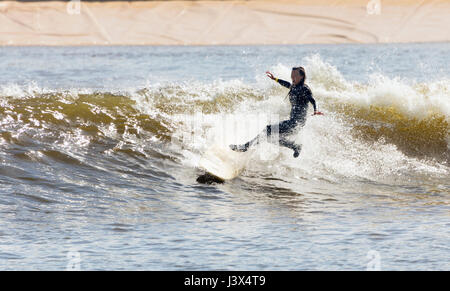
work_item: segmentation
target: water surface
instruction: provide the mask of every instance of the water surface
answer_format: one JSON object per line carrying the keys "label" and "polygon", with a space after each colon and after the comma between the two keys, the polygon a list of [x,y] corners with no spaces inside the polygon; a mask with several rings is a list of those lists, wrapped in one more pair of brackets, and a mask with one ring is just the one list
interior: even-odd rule
{"label": "water surface", "polygon": [[[366,270],[374,261],[370,254],[375,252],[378,265],[382,270],[449,270],[450,247],[449,195],[450,191],[449,139],[450,97],[450,45],[437,44],[155,47],[0,47],[0,270],[63,270],[77,266],[83,270]],[[290,108],[285,98],[287,90],[264,76],[267,69],[281,79],[290,80],[290,67],[303,65],[307,73],[307,81],[324,116],[309,117],[305,127],[290,137],[304,146],[300,158],[294,159],[291,151],[268,143],[261,143],[251,154],[250,163],[239,177],[223,184],[202,185],[195,181],[203,171],[197,167],[202,153],[215,142],[239,143],[255,137],[270,120],[288,118]]]}

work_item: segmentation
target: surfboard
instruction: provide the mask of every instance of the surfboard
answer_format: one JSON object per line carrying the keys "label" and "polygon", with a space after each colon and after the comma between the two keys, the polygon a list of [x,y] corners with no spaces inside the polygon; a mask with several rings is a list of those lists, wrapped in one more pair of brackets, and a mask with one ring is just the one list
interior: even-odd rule
{"label": "surfboard", "polygon": [[222,183],[227,180],[230,180],[235,178],[243,171],[250,156],[250,151],[244,152],[237,152],[232,150],[227,146],[213,144],[203,155],[200,159],[198,164],[201,169],[205,170],[206,174],[198,177],[197,181],[201,183],[217,182]]}

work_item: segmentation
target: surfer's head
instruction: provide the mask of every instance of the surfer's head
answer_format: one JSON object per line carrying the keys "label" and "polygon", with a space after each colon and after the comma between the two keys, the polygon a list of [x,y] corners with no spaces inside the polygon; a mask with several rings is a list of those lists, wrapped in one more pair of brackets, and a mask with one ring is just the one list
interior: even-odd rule
{"label": "surfer's head", "polygon": [[295,85],[301,84],[302,86],[304,83],[306,78],[305,69],[302,67],[293,67],[292,70],[291,75],[292,83]]}

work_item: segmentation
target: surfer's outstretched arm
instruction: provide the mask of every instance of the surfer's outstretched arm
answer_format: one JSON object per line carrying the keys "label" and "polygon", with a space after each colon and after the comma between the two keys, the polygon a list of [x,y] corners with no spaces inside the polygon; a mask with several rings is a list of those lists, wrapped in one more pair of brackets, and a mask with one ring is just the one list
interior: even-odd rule
{"label": "surfer's outstretched arm", "polygon": [[308,101],[312,104],[314,109],[314,114],[312,115],[323,115],[323,113],[318,111],[317,108],[315,100],[312,96],[311,94],[308,98]]}
{"label": "surfer's outstretched arm", "polygon": [[275,81],[279,83],[281,85],[287,88],[290,88],[291,85],[292,84],[286,81],[281,79],[275,78]]}
{"label": "surfer's outstretched arm", "polygon": [[267,76],[273,80],[274,80],[281,85],[287,88],[290,88],[291,87],[291,83],[288,82],[284,80],[279,79],[274,77],[273,74],[267,71],[266,74]]}
{"label": "surfer's outstretched arm", "polygon": [[317,111],[317,107],[316,102],[312,95],[312,93],[308,86],[306,86],[307,90],[306,91],[306,99],[313,105],[314,111],[314,115],[324,115],[321,112]]}
{"label": "surfer's outstretched arm", "polygon": [[313,106],[315,114],[317,111],[317,109],[315,99],[311,96],[313,95],[309,95],[308,100]]}

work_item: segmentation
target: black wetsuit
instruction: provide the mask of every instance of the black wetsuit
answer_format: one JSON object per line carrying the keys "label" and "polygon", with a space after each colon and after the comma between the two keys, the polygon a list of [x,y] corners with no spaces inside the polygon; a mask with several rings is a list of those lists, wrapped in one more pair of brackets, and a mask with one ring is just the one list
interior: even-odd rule
{"label": "black wetsuit", "polygon": [[290,114],[290,119],[282,122],[279,124],[280,134],[289,133],[298,125],[302,125],[303,126],[306,121],[306,117],[309,101],[313,106],[315,112],[317,110],[315,101],[313,97],[310,88],[305,84],[303,85],[299,84],[291,88],[291,84],[288,82],[283,80],[277,79],[278,83],[287,88],[290,88],[289,94],[289,100],[292,106]]}
{"label": "black wetsuit", "polygon": [[290,89],[289,94],[289,100],[292,106],[289,119],[276,124],[270,125],[267,126],[265,131],[252,140],[243,145],[235,146],[237,145],[229,145],[233,150],[242,151],[246,151],[248,147],[257,142],[258,142],[262,135],[270,136],[278,130],[279,136],[279,144],[294,150],[294,157],[297,157],[301,149],[301,145],[298,145],[286,139],[287,135],[291,134],[298,125],[303,126],[306,121],[306,117],[309,101],[313,106],[316,112],[316,103],[308,86],[304,84],[300,84],[291,87],[291,83],[280,79],[276,79],[277,82],[283,86]]}

